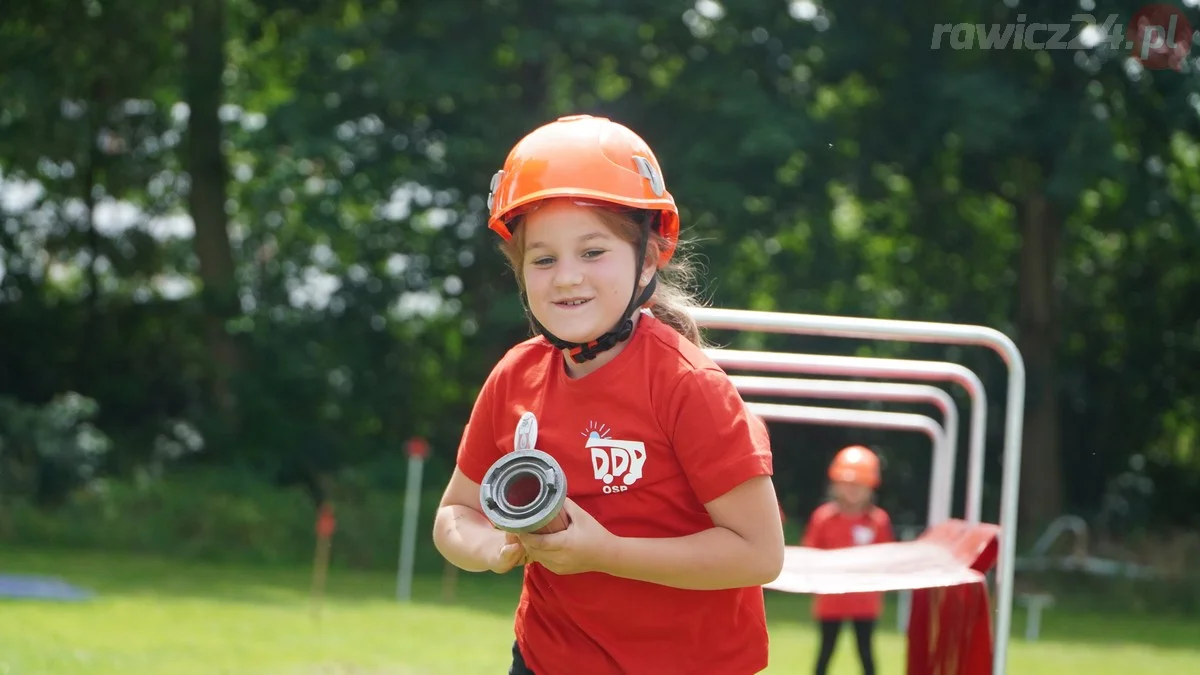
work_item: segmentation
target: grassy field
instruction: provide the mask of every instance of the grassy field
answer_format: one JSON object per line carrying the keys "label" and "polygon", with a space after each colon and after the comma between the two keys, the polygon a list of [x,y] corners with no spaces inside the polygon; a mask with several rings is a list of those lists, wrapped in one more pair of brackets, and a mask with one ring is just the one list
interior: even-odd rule
{"label": "grassy field", "polygon": [[[309,604],[309,569],[256,569],[104,554],[0,551],[0,572],[56,575],[97,592],[97,598],[82,603],[0,600],[0,675],[244,675],[468,675],[506,672],[511,641],[511,613],[518,587],[516,579],[461,574],[456,603],[441,603],[438,578],[418,579],[415,604],[401,605],[394,601],[394,579],[389,575],[332,571],[325,605],[318,621]],[[1068,672],[1101,675],[1200,673],[1200,619],[1187,622],[1149,617],[1084,614],[1061,608],[1047,612],[1040,641],[1028,644],[1018,637],[1010,644],[1010,675],[1047,675]],[[805,598],[771,593],[772,673],[810,673],[815,641]],[[903,642],[894,632],[895,620],[888,616],[877,642],[882,675],[903,673]],[[859,672],[847,631],[835,657],[833,675],[855,675]],[[1013,634],[1020,636],[1023,625],[1019,611]]]}

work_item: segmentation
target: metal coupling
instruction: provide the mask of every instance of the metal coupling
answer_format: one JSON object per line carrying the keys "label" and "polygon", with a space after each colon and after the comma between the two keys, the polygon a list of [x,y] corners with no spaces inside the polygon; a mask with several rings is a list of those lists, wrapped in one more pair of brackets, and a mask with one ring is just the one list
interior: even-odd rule
{"label": "metal coupling", "polygon": [[481,484],[480,499],[484,513],[498,529],[514,533],[529,533],[538,531],[555,521],[562,510],[567,494],[567,483],[564,471],[555,459],[545,452],[534,449],[522,449],[505,454],[489,468]]}

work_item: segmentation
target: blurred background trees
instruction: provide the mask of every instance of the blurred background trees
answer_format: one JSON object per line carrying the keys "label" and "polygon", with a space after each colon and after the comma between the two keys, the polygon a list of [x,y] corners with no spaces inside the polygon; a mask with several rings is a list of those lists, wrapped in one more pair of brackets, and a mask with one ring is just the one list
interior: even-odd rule
{"label": "blurred background trees", "polygon": [[[0,540],[57,543],[92,541],[144,547],[175,538],[187,551],[212,554],[240,544],[285,556],[292,531],[304,556],[314,500],[326,496],[356,504],[362,564],[391,561],[407,437],[426,436],[436,448],[427,484],[440,488],[476,391],[494,360],[528,334],[512,280],[485,225],[488,180],[519,136],[557,115],[584,112],[609,116],[638,130],[656,149],[706,272],[704,296],[716,306],[986,324],[1018,338],[1029,371],[1021,503],[1025,537],[1062,512],[1080,514],[1118,536],[1199,526],[1200,288],[1200,78],[1188,60],[1178,70],[1145,68],[1109,41],[1142,5],[1122,0],[895,3],[792,0],[467,2],[212,0],[148,3],[139,0],[27,1],[7,4],[0,28]],[[778,487],[789,515],[800,516],[822,499],[824,465],[840,445],[863,441],[881,450],[889,465],[883,500],[901,522],[922,523],[929,462],[923,439],[852,430],[782,426],[774,430]],[[718,336],[745,347],[954,360],[982,374],[992,403],[985,517],[997,518],[1005,368],[986,350],[769,336]],[[1085,30],[1085,15],[1113,30],[1088,29],[1069,50],[932,47],[935,24],[1069,24]]]}

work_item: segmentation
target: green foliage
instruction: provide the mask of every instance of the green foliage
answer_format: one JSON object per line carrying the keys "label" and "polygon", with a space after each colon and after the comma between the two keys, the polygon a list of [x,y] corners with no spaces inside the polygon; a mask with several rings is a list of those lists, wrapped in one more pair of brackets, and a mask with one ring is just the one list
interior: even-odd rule
{"label": "green foliage", "polygon": [[58,499],[64,493],[96,475],[110,449],[110,439],[93,424],[98,408],[96,401],[72,391],[54,398],[43,406],[26,405],[7,397],[0,397],[0,504],[22,499],[46,502]]}
{"label": "green foliage", "polygon": [[[311,495],[299,488],[279,488],[247,472],[218,469],[169,473],[161,478],[143,474],[132,480],[99,480],[75,492],[57,509],[38,508],[23,500],[10,505],[0,517],[0,541],[5,546],[24,546],[99,549],[219,562],[298,565],[310,563],[314,554],[316,509]],[[382,490],[352,474],[336,483],[331,503],[338,523],[331,550],[336,565],[358,569],[396,570],[403,509],[403,489]],[[441,490],[432,488],[424,493],[420,508],[418,569],[425,571],[439,570],[441,558],[428,542]]]}
{"label": "green foliage", "polygon": [[1162,580],[1138,580],[1115,577],[1092,576],[1078,573],[1018,573],[1018,585],[1023,589],[1052,593],[1056,598],[1056,605],[1065,607],[1069,611],[1094,614],[1125,613],[1140,615],[1191,617],[1200,616],[1200,588],[1193,570],[1186,577]]}
{"label": "green foliage", "polygon": [[[1195,518],[1187,497],[1200,479],[1196,458],[1199,352],[1191,308],[1200,279],[1200,238],[1193,224],[1200,182],[1195,73],[1139,70],[1112,50],[929,49],[930,27],[944,21],[995,23],[1076,22],[1072,8],[1053,2],[818,3],[554,0],[550,5],[248,0],[225,1],[224,35],[201,35],[224,46],[222,77],[206,89],[184,68],[195,23],[184,7],[123,1],[78,5],[56,1],[22,5],[1,19],[0,176],[26,188],[0,201],[0,388],[22,405],[40,405],[59,392],[75,390],[99,403],[95,425],[114,441],[101,472],[121,484],[182,462],[220,465],[275,485],[312,485],[348,467],[387,463],[412,435],[428,436],[434,445],[433,473],[445,474],[477,388],[500,353],[528,334],[512,281],[484,224],[487,182],[513,142],[536,125],[568,111],[606,114],[639,130],[656,150],[706,275],[701,291],[714,305],[987,324],[1035,345],[1029,382],[1057,382],[1047,400],[1062,431],[1025,454],[1034,477],[1046,458],[1062,460],[1068,509],[1094,514],[1131,457],[1146,455],[1157,490],[1144,518],[1163,525]],[[893,458],[897,507],[916,512],[926,451],[921,439],[804,427],[779,434],[778,482],[798,508],[814,501],[822,458],[843,442],[871,441]],[[1003,399],[1003,369],[992,355],[973,350],[758,335],[727,340],[735,346],[954,360],[981,373],[994,407]],[[231,250],[234,268],[208,285],[236,289],[235,319],[202,302],[201,255],[184,214],[196,178],[225,184],[228,227],[220,233],[220,213],[205,220],[212,250]],[[230,170],[180,166],[190,117],[179,103],[187,92],[223,104],[220,146]],[[1039,250],[1022,228],[1029,206],[1045,198],[1054,214],[1032,232],[1051,235],[1050,271],[1033,285],[1059,308],[1049,327],[1019,321],[1030,300],[1017,295]],[[228,364],[237,398],[233,421],[217,413],[210,391]],[[1130,15],[1141,3],[1101,0],[1091,13]],[[228,333],[241,359],[225,358],[220,331]],[[1002,442],[992,410],[989,460]],[[989,495],[994,495],[999,461],[988,462]]]}

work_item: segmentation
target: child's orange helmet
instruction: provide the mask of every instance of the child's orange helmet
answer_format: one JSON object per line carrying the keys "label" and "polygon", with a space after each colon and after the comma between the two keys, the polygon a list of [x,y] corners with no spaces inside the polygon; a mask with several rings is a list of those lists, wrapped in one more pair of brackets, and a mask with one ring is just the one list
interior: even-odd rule
{"label": "child's orange helmet", "polygon": [[875,453],[863,446],[855,445],[842,448],[835,457],[829,469],[829,478],[834,481],[855,483],[874,489],[881,483],[879,459]]}
{"label": "child's orange helmet", "polygon": [[563,197],[658,212],[657,227],[669,245],[659,256],[658,267],[664,267],[672,256],[678,240],[680,225],[678,209],[671,194],[666,189],[662,169],[648,144],[629,128],[605,118],[588,115],[574,115],[559,118],[532,131],[518,142],[510,152],[502,169],[493,176],[488,199],[489,227],[506,240],[513,236],[508,223],[531,205],[546,199]]}

